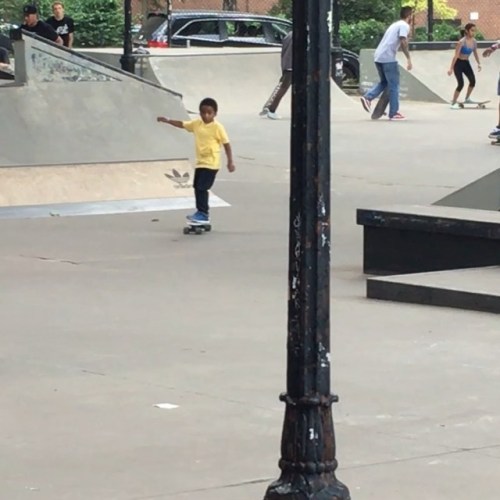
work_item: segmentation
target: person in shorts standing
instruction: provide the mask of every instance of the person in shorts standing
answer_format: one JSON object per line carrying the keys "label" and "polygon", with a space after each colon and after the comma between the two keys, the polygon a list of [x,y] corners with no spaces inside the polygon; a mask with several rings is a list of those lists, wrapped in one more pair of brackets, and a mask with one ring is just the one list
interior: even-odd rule
{"label": "person in shorts standing", "polygon": [[57,1],[52,4],[52,9],[53,15],[45,21],[51,26],[61,38],[65,47],[72,49],[73,47],[74,35],[75,27],[73,19],[65,14],[64,3]]}

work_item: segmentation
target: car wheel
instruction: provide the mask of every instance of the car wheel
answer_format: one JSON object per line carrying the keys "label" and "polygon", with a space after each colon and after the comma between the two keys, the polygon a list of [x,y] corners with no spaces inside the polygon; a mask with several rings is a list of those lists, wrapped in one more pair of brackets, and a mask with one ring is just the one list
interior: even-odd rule
{"label": "car wheel", "polygon": [[344,82],[352,80],[357,81],[358,77],[355,69],[349,65],[344,62],[343,69],[343,80]]}

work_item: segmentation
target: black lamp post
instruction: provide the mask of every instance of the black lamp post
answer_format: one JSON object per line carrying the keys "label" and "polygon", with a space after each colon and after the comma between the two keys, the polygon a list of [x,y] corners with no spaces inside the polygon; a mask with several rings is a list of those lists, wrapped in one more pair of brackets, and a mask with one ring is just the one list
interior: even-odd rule
{"label": "black lamp post", "polygon": [[335,473],[337,467],[335,438],[331,404],[338,400],[330,391],[330,155],[330,85],[331,45],[329,19],[331,0],[293,0],[293,74],[292,101],[289,272],[287,363],[287,392],[279,397],[286,405],[279,465],[281,472],[280,478],[268,487],[264,500],[350,500],[349,489],[337,480]]}
{"label": "black lamp post", "polygon": [[135,61],[134,57],[132,53],[133,49],[132,38],[132,0],[124,0],[124,33],[123,50],[123,54],[120,60],[122,70],[135,74]]}
{"label": "black lamp post", "polygon": [[333,0],[332,9],[332,61],[333,69],[332,76],[339,87],[342,87],[343,81],[343,53],[342,51],[339,33],[340,25],[340,0]]}
{"label": "black lamp post", "polygon": [[428,0],[428,14],[427,12],[428,20],[428,40],[429,42],[433,41],[433,37],[434,11],[434,4],[433,0]]}

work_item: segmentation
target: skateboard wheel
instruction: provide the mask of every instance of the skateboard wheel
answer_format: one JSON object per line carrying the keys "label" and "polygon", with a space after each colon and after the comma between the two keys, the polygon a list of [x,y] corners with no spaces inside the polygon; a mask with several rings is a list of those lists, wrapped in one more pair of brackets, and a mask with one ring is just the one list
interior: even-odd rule
{"label": "skateboard wheel", "polygon": [[211,229],[211,225],[206,225],[204,228],[206,232],[210,232],[212,228]]}
{"label": "skateboard wheel", "polygon": [[196,227],[194,230],[196,235],[201,235],[203,231],[200,227]]}
{"label": "skateboard wheel", "polygon": [[190,233],[190,229],[189,227],[185,227],[184,229],[183,227],[183,234],[187,235],[188,234]]}

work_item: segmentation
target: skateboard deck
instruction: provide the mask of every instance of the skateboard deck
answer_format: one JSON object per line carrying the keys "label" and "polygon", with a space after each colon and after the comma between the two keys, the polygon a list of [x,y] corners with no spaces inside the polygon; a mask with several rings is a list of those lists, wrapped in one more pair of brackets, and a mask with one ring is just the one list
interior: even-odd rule
{"label": "skateboard deck", "polygon": [[210,223],[199,223],[191,221],[187,220],[189,221],[186,221],[186,227],[184,227],[183,232],[185,235],[192,234],[200,235],[205,232],[210,232],[212,228],[212,227]]}
{"label": "skateboard deck", "polygon": [[376,120],[380,118],[384,115],[386,114],[386,109],[389,103],[389,91],[387,87],[382,94],[379,100],[372,113],[371,118],[372,120]]}
{"label": "skateboard deck", "polygon": [[15,78],[15,77],[14,73],[9,70],[5,69],[0,69],[0,80],[14,80]]}
{"label": "skateboard deck", "polygon": [[477,102],[467,103],[463,102],[459,102],[458,104],[461,109],[486,109],[486,104],[492,101],[488,100],[485,100],[487,101]]}

